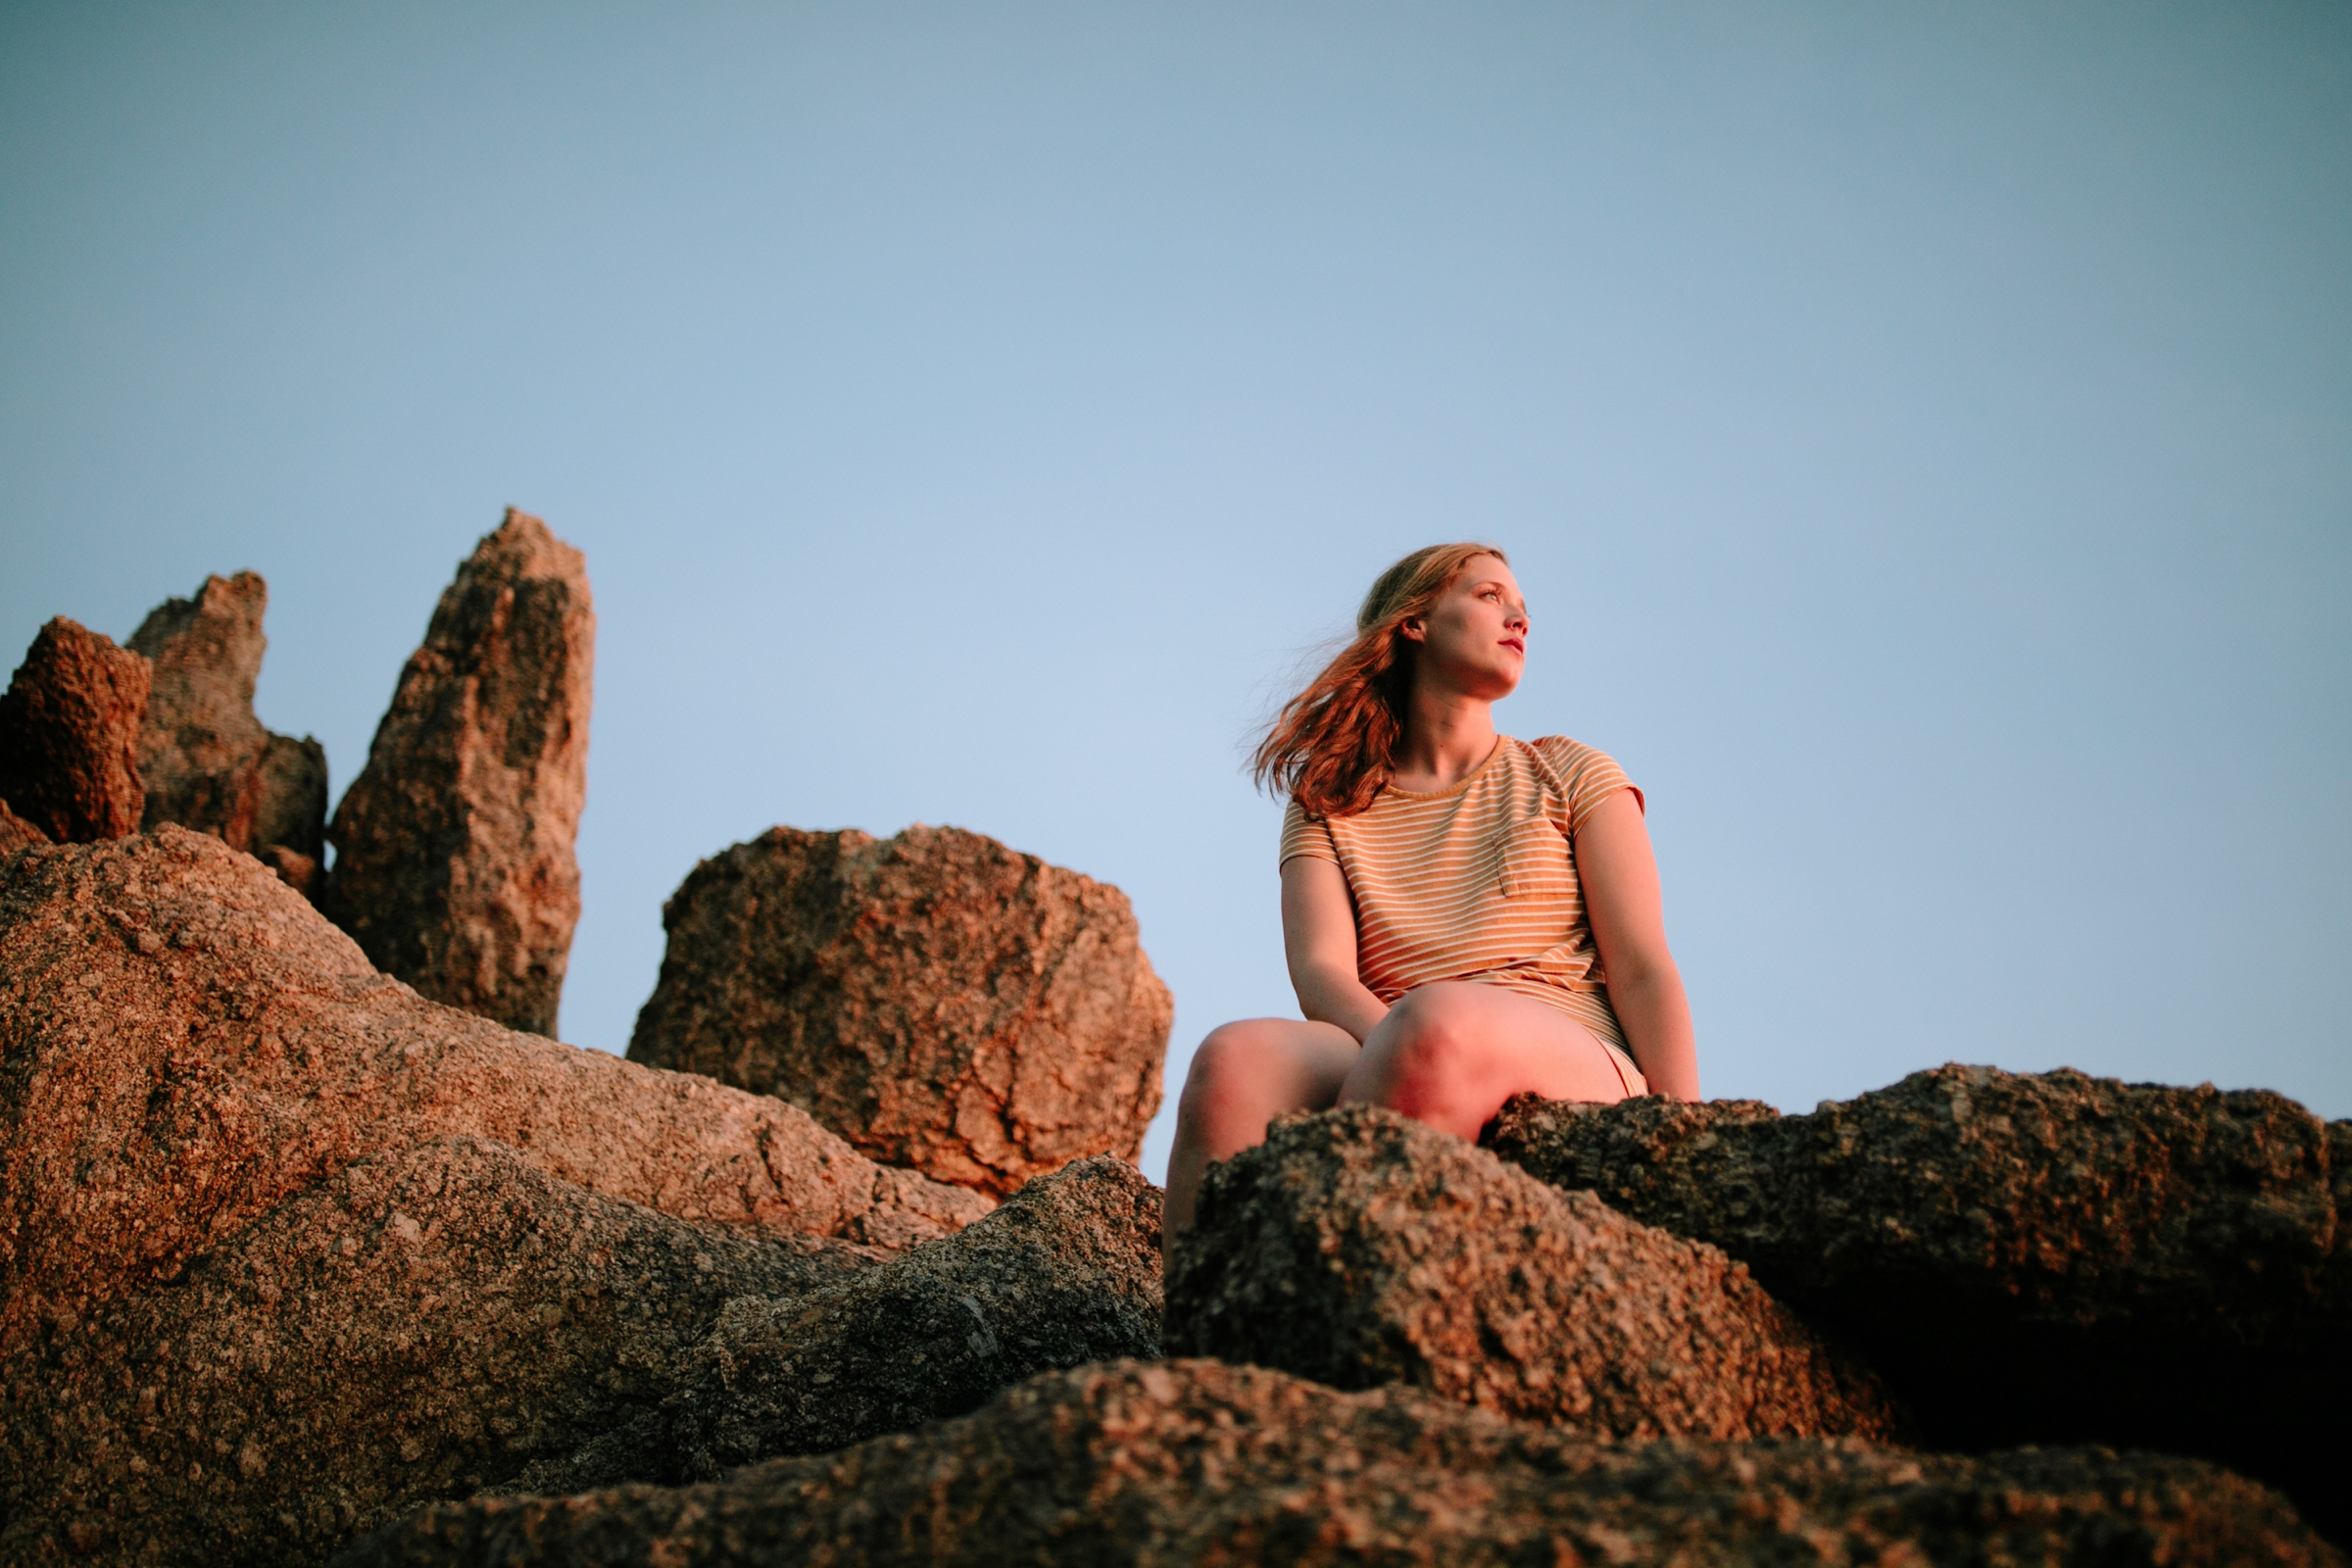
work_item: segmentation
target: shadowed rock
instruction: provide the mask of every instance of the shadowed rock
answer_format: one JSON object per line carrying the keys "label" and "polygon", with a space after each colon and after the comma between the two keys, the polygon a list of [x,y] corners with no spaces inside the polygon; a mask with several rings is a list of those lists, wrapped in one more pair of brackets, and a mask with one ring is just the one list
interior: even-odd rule
{"label": "shadowed rock", "polygon": [[315,869],[323,858],[329,774],[322,745],[311,736],[300,740],[271,733],[260,762],[261,802],[256,820],[255,839],[264,859],[271,859],[272,849],[308,860]]}
{"label": "shadowed rock", "polygon": [[56,842],[88,842],[119,837],[137,830],[144,802],[137,748],[151,681],[148,661],[60,615],[41,628],[0,701],[0,794],[14,815]]}
{"label": "shadowed rock", "polygon": [[872,1164],[793,1107],[690,1076],[664,1073],[512,1031],[428,1002],[371,969],[352,942],[253,859],[211,837],[172,827],[104,845],[34,848],[15,856],[0,883],[0,1361],[24,1349],[48,1326],[88,1315],[101,1303],[175,1277],[187,1263],[304,1188],[360,1159],[453,1138],[495,1139],[544,1174],[686,1219],[723,1220],[897,1250],[958,1228],[991,1206],[980,1196]]}
{"label": "shadowed rock", "polygon": [[243,570],[228,578],[209,575],[192,599],[170,599],[147,615],[126,646],[150,660],[155,675],[141,739],[141,772],[146,791],[142,821],[149,829],[168,822],[214,834],[237,849],[261,853],[275,845],[316,861],[322,853],[326,780],[323,752],[315,739],[298,741],[267,731],[255,714],[253,701],[267,644],[263,629],[269,590],[260,574]]}
{"label": "shadowed rock", "polygon": [[21,849],[51,842],[47,834],[37,827],[15,814],[4,799],[0,799],[0,859]]}
{"label": "shadowed rock", "polygon": [[2308,1435],[2333,1429],[2352,1390],[2352,1254],[2342,1202],[2346,1138],[2278,1094],[2123,1084],[2068,1071],[2030,1076],[1950,1065],[1805,1116],[1781,1117],[1753,1102],[1689,1105],[1648,1098],[1606,1107],[1514,1100],[1491,1131],[1494,1151],[1562,1189],[1590,1189],[1621,1211],[1741,1257],[1775,1295],[1858,1348],[1916,1413],[1924,1441],[1956,1447],[2089,1440],[2209,1455],[2287,1488],[2326,1530],[2351,1528],[2332,1446]]}
{"label": "shadowed rock", "polygon": [[422,645],[409,659],[363,770],[340,802],[327,835],[339,854],[324,893],[324,906],[376,965],[430,998],[528,1032],[553,1036],[580,898],[574,844],[585,792],[594,619],[583,557],[533,517],[510,509],[501,527],[483,538],[438,602]]}
{"label": "shadowed rock", "polygon": [[630,1059],[698,1072],[797,1103],[874,1158],[1002,1196],[1031,1177],[1098,1152],[1134,1159],[1156,1104],[1173,1004],[1142,952],[1132,911],[1120,891],[960,829],[916,826],[881,843],[858,831],[815,833],[780,828],[700,863],[663,907],[667,944],[659,984],[636,1022]]}
{"label": "shadowed rock", "polygon": [[1611,1438],[1891,1435],[1894,1421],[1872,1376],[1831,1351],[1723,1252],[1632,1221],[1586,1194],[1562,1195],[1467,1143],[1380,1108],[1358,1105],[1277,1122],[1264,1144],[1210,1168],[1194,1228],[1176,1239],[1167,1284],[1166,1346],[1170,1351],[1275,1367],[1344,1389],[1404,1383],[1507,1416],[1571,1425]]}
{"label": "shadowed rock", "polygon": [[310,1563],[403,1508],[510,1481],[535,1457],[562,1452],[661,1399],[730,1296],[785,1297],[870,1265],[857,1248],[679,1220],[553,1179],[501,1144],[454,1139],[360,1160],[284,1201],[198,1258],[173,1281],[52,1326],[38,1348],[9,1357],[5,1379],[10,1463],[0,1482],[0,1561],[57,1557],[142,1564]]}
{"label": "shadowed rock", "polygon": [[1159,1568],[1164,1565],[1850,1563],[2109,1565],[2341,1564],[2274,1493],[2193,1461],[2093,1450],[2022,1452],[1978,1459],[1920,1455],[1838,1442],[1605,1444],[1500,1419],[1400,1388],[1347,1395],[1264,1369],[1194,1361],[1051,1372],[1016,1387],[975,1414],[830,1454],[771,1461],[684,1490],[631,1488],[571,1498],[506,1497],[432,1505],[347,1551],[337,1568],[570,1565],[858,1564],[870,1568],[1021,1563],[1040,1568]]}
{"label": "shadowed rock", "polygon": [[1030,1183],[971,1227],[823,1291],[795,1298],[746,1297],[731,1302],[664,1406],[562,1462],[542,1463],[520,1477],[514,1491],[578,1492],[620,1482],[710,1480],[747,1461],[826,1450],[975,1408],[1007,1385],[1047,1369],[1156,1352],[1159,1336],[1159,1192],[1124,1161],[1099,1155]]}

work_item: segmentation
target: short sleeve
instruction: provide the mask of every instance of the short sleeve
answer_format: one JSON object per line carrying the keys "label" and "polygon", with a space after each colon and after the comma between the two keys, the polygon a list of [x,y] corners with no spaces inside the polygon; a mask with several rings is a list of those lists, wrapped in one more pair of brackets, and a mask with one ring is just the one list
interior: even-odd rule
{"label": "short sleeve", "polygon": [[1644,813],[1647,806],[1642,791],[1629,779],[1612,757],[1563,736],[1546,736],[1534,744],[1556,774],[1565,797],[1568,834],[1572,839],[1602,802],[1620,790],[1630,790]]}
{"label": "short sleeve", "polygon": [[1302,857],[1322,858],[1338,864],[1340,857],[1327,821],[1307,817],[1298,802],[1294,798],[1289,804],[1283,822],[1278,864]]}

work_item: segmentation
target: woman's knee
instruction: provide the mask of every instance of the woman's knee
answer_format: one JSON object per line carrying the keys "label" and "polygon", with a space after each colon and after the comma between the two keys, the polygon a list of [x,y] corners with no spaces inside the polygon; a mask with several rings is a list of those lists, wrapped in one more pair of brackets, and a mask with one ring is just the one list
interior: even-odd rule
{"label": "woman's knee", "polygon": [[1254,1019],[1225,1024],[1210,1032],[1194,1054],[1179,1102],[1179,1123],[1237,1116],[1261,1123],[1281,1111],[1329,1103],[1354,1054],[1353,1044],[1334,1029],[1329,1040],[1314,1037],[1315,1028],[1290,1020]]}
{"label": "woman's knee", "polygon": [[1441,984],[1423,987],[1398,1000],[1383,1026],[1394,1030],[1389,1046],[1398,1065],[1416,1073],[1453,1074],[1468,1069],[1490,1054],[1492,1031],[1478,1004],[1482,999],[1465,984]]}
{"label": "woman's knee", "polygon": [[1189,1102],[1198,1096],[1215,1097],[1228,1093],[1248,1077],[1252,1059],[1262,1058],[1262,1050],[1254,1050],[1263,1034],[1254,1019],[1222,1025],[1210,1031],[1195,1052],[1188,1070],[1183,1099]]}

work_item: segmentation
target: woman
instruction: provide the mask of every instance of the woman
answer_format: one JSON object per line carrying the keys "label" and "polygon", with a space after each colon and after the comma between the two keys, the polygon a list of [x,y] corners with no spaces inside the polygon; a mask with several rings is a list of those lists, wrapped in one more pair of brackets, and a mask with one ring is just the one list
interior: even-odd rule
{"label": "woman", "polygon": [[1166,1198],[1167,1230],[1188,1228],[1205,1166],[1259,1142],[1277,1114],[1369,1101],[1471,1139],[1513,1093],[1605,1102],[1643,1093],[1697,1099],[1694,1042],[1683,986],[1663,935],[1658,880],[1639,792],[1608,757],[1561,736],[1526,743],[1496,733],[1490,709],[1518,686],[1530,618],[1503,553],[1491,546],[1455,543],[1413,552],[1378,578],[1358,614],[1356,639],[1285,708],[1254,757],[1255,777],[1292,797],[1281,840],[1281,906],[1288,966],[1305,1021],[1256,1019],[1223,1025],[1202,1041],[1182,1095]]}

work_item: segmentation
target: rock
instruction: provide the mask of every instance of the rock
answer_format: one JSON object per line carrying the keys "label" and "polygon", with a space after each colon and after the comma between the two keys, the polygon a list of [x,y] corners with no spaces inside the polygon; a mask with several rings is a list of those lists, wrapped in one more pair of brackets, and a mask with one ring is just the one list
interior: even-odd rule
{"label": "rock", "polygon": [[260,763],[261,788],[254,836],[266,858],[270,848],[281,848],[318,865],[324,859],[328,774],[323,746],[311,736],[298,741],[272,732]]}
{"label": "rock", "polygon": [[4,799],[0,799],[0,860],[21,849],[51,842],[47,834],[38,827],[16,815]]}
{"label": "rock", "polygon": [[1124,1161],[1099,1155],[1026,1184],[1000,1208],[966,1229],[815,1294],[786,1298],[749,1296],[732,1301],[664,1406],[561,1463],[543,1463],[520,1477],[516,1490],[564,1493],[622,1482],[710,1479],[753,1459],[827,1450],[975,1408],[1004,1387],[1046,1369],[1156,1353],[1160,1330],[1159,1192]]}
{"label": "rock", "polygon": [[2026,1451],[1978,1459],[1911,1454],[1841,1441],[1604,1443],[1499,1419],[1404,1388],[1346,1395],[1268,1370],[1185,1360],[1152,1366],[1124,1362],[1040,1375],[971,1415],[829,1454],[768,1461],[709,1484],[674,1490],[635,1487],[570,1498],[500,1497],[431,1505],[345,1552],[337,1568],[416,1568],[796,1563],[922,1568],[1018,1563],[1040,1568],[1152,1568],[1180,1564],[1544,1564],[1779,1563],[2337,1565],[2343,1560],[2263,1488],[2190,1460],[2091,1450]]}
{"label": "rock", "polygon": [[260,853],[259,858],[284,884],[309,900],[316,902],[321,883],[321,869],[317,859],[297,853],[281,844],[272,844]]}
{"label": "rock", "polygon": [[527,1032],[553,1036],[580,899],[574,843],[585,794],[594,619],[583,557],[533,517],[510,509],[501,527],[484,537],[439,600],[422,645],[408,660],[364,769],[341,801],[327,835],[339,853],[324,894],[327,910],[376,965],[430,998]]}
{"label": "rock", "polygon": [[254,712],[253,700],[267,645],[263,627],[269,592],[261,574],[242,570],[231,577],[208,576],[192,599],[171,598],[147,615],[127,645],[152,662],[154,681],[141,740],[141,771],[146,790],[142,823],[149,829],[170,822],[219,836],[233,847],[263,855],[273,845],[316,862],[322,857],[326,779],[323,750],[315,739],[295,740],[267,731]]}
{"label": "rock", "polygon": [[2334,1430],[2352,1390],[2352,1238],[2335,1131],[2278,1094],[2123,1084],[2067,1071],[2029,1076],[1950,1064],[1809,1115],[1783,1117],[1752,1102],[1690,1106],[1650,1098],[1606,1107],[1514,1100],[1490,1134],[1494,1151],[1562,1189],[1590,1189],[1620,1211],[1740,1257],[1772,1293],[1863,1352],[1917,1416],[1923,1442],[1965,1449],[2030,1443],[2094,1442],[2166,1448],[2214,1458],[2285,1488],[2324,1531],[2352,1532],[2333,1444],[2310,1436]]}
{"label": "rock", "polygon": [[1562,1195],[1467,1143],[1378,1107],[1355,1105],[1277,1121],[1263,1144],[1210,1168],[1194,1228],[1176,1238],[1167,1282],[1166,1349],[1272,1367],[1348,1390],[1402,1382],[1509,1417],[1568,1425],[1610,1438],[1839,1436],[1890,1439],[1896,1422],[1870,1373],[1833,1352],[1721,1251],[1629,1220],[1588,1194]]}
{"label": "rock", "polygon": [[60,615],[40,629],[0,703],[0,798],[9,802],[13,814],[56,842],[84,842],[114,838],[137,831],[143,803],[137,745],[151,682],[148,661]]}
{"label": "rock", "polygon": [[875,1165],[782,1102],[515,1033],[424,1000],[372,970],[355,945],[261,865],[213,838],[170,826],[112,844],[26,849],[0,879],[0,1363],[38,1343],[47,1326],[177,1277],[188,1263],[304,1189],[359,1160],[459,1137],[500,1141],[542,1174],[684,1219],[724,1221],[896,1250],[956,1230],[992,1206],[977,1195]]}
{"label": "rock", "polygon": [[1073,1159],[1103,1152],[1133,1160],[1156,1105],[1173,1004],[1143,954],[1130,905],[1118,890],[960,829],[916,826],[881,843],[860,832],[811,833],[780,827],[699,864],[663,907],[667,944],[658,987],[637,1019],[629,1058],[698,1072],[795,1102],[875,1159],[999,1195]]}
{"label": "rock", "polygon": [[676,1219],[551,1178],[502,1144],[457,1138],[360,1159],[280,1203],[192,1262],[172,1281],[53,1325],[38,1349],[10,1357],[5,1371],[8,1466],[0,1476],[0,1561],[28,1562],[61,1554],[141,1564],[315,1563],[354,1536],[425,1499],[464,1497],[658,1403],[731,1296],[787,1297],[871,1265],[850,1246]]}

